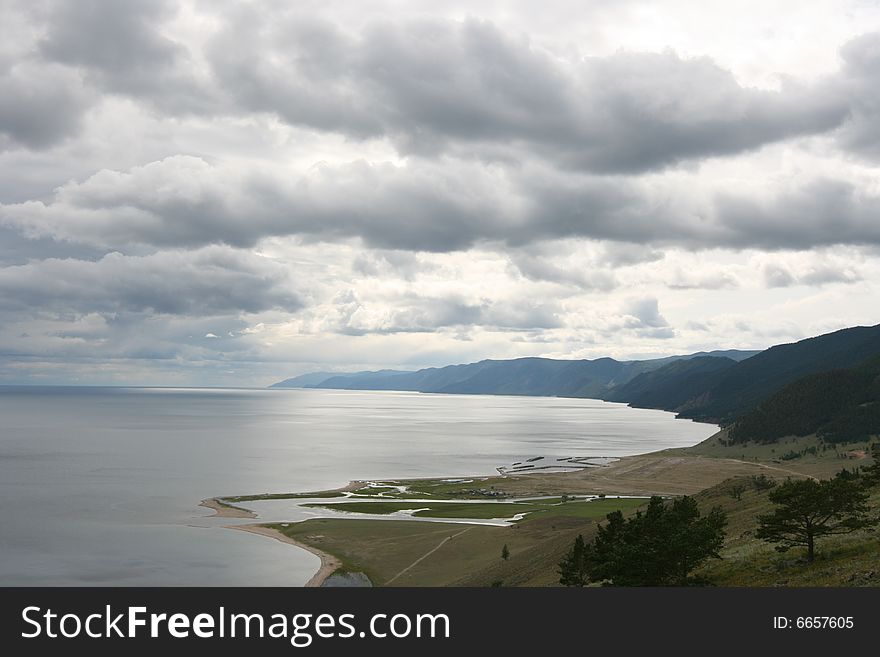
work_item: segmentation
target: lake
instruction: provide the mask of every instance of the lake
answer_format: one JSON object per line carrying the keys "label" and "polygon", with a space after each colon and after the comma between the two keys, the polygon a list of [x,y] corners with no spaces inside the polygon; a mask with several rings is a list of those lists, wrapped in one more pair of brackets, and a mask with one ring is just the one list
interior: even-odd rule
{"label": "lake", "polygon": [[211,496],[335,488],[353,479],[485,475],[495,474],[495,468],[536,456],[620,456],[694,444],[713,434],[717,427],[674,419],[673,414],[584,399],[310,390],[0,387],[0,585],[67,585],[146,586],[156,585],[243,586],[250,585],[301,586],[319,567],[317,556],[270,539],[222,528],[235,520],[214,518],[198,501]]}

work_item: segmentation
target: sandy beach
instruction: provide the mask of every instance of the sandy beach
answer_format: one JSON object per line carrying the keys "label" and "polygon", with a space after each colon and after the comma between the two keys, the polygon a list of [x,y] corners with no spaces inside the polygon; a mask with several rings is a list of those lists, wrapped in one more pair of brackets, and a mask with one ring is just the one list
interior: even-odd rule
{"label": "sandy beach", "polygon": [[210,509],[215,512],[215,517],[234,518],[258,518],[257,514],[248,510],[221,504],[216,498],[209,498],[201,501],[199,505]]}
{"label": "sandy beach", "polygon": [[257,524],[250,525],[236,525],[226,526],[226,528],[244,531],[268,537],[306,550],[319,557],[321,561],[321,567],[313,577],[306,582],[305,587],[320,587],[326,579],[342,565],[341,561],[335,557],[311,546],[301,543],[289,537],[274,529]]}

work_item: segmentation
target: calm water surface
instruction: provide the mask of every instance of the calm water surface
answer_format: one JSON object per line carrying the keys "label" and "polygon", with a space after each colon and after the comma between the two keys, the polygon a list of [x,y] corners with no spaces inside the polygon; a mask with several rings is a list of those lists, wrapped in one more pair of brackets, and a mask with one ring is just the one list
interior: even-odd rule
{"label": "calm water surface", "polygon": [[0,585],[302,585],[319,568],[316,556],[270,539],[222,528],[230,519],[213,519],[198,501],[210,496],[333,488],[355,479],[493,474],[495,467],[535,456],[619,456],[696,443],[712,434],[716,427],[674,419],[672,414],[591,400],[351,391],[0,387]]}

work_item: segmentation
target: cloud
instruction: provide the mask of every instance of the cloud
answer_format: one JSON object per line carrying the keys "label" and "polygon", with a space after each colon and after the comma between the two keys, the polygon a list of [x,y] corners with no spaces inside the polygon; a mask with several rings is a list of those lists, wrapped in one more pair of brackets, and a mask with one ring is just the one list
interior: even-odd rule
{"label": "cloud", "polygon": [[265,258],[223,247],[210,247],[196,252],[168,251],[137,257],[111,253],[96,261],[65,259],[50,259],[0,269],[0,306],[7,311],[29,311],[82,314],[93,313],[144,313],[209,316],[239,313],[254,313],[275,308],[294,313],[303,306],[303,301],[294,289],[284,267]]}
{"label": "cloud", "polygon": [[603,263],[613,268],[631,266],[661,260],[665,257],[665,252],[644,245],[622,242],[607,242],[603,248],[603,254],[600,260]]}
{"label": "cloud", "polygon": [[511,254],[510,259],[517,272],[525,278],[534,281],[545,281],[567,285],[573,285],[583,289],[591,289],[605,291],[613,290],[618,284],[612,269],[593,265],[587,262],[579,262],[575,259],[568,258],[561,254],[556,256],[534,255],[522,250],[518,250]]}
{"label": "cloud", "polygon": [[792,274],[786,269],[782,267],[774,265],[767,265],[764,269],[763,274],[766,285],[771,288],[778,287],[787,287],[795,284],[796,280]]}
{"label": "cloud", "polygon": [[849,103],[849,120],[838,130],[838,139],[842,146],[848,150],[875,162],[880,160],[880,102],[880,32],[870,32],[850,41],[841,48],[841,56],[844,62],[840,85],[841,93],[845,94]]}
{"label": "cloud", "polygon": [[336,331],[348,335],[412,333],[427,333],[450,329],[459,329],[478,326],[488,330],[515,331],[562,327],[561,310],[555,302],[480,298],[471,301],[457,294],[437,295],[425,295],[409,292],[364,300],[352,289],[338,293],[333,300],[331,309],[316,308],[312,312],[319,313],[324,321],[316,328]]}
{"label": "cloud", "polygon": [[75,68],[84,74],[88,83],[105,92],[127,95],[143,99],[171,114],[191,112],[210,114],[219,109],[209,87],[197,78],[197,65],[184,45],[173,40],[163,33],[163,27],[178,14],[179,6],[169,0],[127,0],[124,4],[113,0],[80,0],[75,3],[55,2],[45,17],[45,31],[36,48],[47,61]]}
{"label": "cloud", "polygon": [[52,238],[121,248],[135,243],[164,247],[194,247],[218,242],[241,247],[251,246],[264,237],[276,235],[303,235],[326,240],[359,237],[379,248],[445,251],[467,248],[477,239],[502,235],[506,208],[512,208],[509,185],[502,177],[473,167],[431,166],[404,167],[356,162],[346,165],[313,167],[307,174],[291,179],[275,174],[247,174],[213,166],[198,158],[178,155],[124,172],[103,170],[82,183],[59,187],[50,203],[30,202],[0,207],[0,223],[20,228],[27,236]]}
{"label": "cloud", "polygon": [[688,272],[678,269],[670,281],[668,286],[674,289],[709,289],[714,290],[735,288],[739,286],[738,280],[731,273],[723,271],[718,271],[703,273],[692,271]]}
{"label": "cloud", "polygon": [[15,62],[5,68],[0,61],[0,151],[20,147],[35,149],[46,149],[79,132],[83,116],[92,99],[82,91],[77,75],[58,66],[37,65],[25,60]]}
{"label": "cloud", "polygon": [[389,251],[374,250],[361,252],[354,259],[352,263],[352,269],[355,273],[367,277],[379,277],[400,278],[407,281],[413,281],[419,274],[437,271],[437,265],[427,262],[414,253],[399,250]]}
{"label": "cloud", "polygon": [[267,383],[328,360],[338,368],[439,365],[488,357],[543,355],[562,357],[679,353],[724,347],[748,348],[877,320],[871,282],[880,277],[880,188],[875,165],[880,157],[880,32],[853,37],[880,14],[876,8],[822,2],[786,22],[794,5],[696,9],[679,2],[646,15],[643,3],[551,3],[538,11],[530,3],[362,3],[346,0],[318,5],[282,2],[0,0],[0,347],[0,380],[59,372],[134,381],[156,360],[152,383]]}
{"label": "cloud", "polygon": [[[453,160],[404,164],[355,162],[339,165],[320,165],[298,174],[224,167],[190,156],[174,156],[123,172],[102,170],[81,183],[72,182],[57,189],[49,200],[0,205],[0,224],[31,238],[47,238],[119,250],[135,246],[195,248],[214,243],[250,248],[266,237],[285,236],[328,242],[359,238],[369,246],[387,250],[446,252],[466,250],[484,242],[520,248],[544,240],[582,238],[647,245],[630,253],[630,259],[651,261],[658,247],[800,249],[838,244],[880,244],[880,195],[857,180],[818,178],[793,179],[788,185],[758,192],[719,190],[694,196],[687,179],[649,182],[626,179],[562,174],[548,169],[506,169]],[[525,276],[548,280],[565,278],[586,286],[608,287],[614,283],[606,277],[553,271],[553,263],[522,256],[517,265]],[[626,262],[618,246],[603,257]]]}
{"label": "cloud", "polygon": [[669,339],[675,337],[675,332],[666,319],[660,313],[657,298],[630,299],[623,307],[624,319],[624,327],[635,331],[644,337],[662,339]]}
{"label": "cloud", "polygon": [[559,168],[600,173],[634,173],[657,170],[687,162],[741,153],[795,137],[825,133],[842,125],[856,103],[846,89],[865,90],[856,82],[865,79],[871,63],[857,43],[847,47],[844,71],[831,81],[806,85],[787,78],[778,91],[740,85],[733,74],[708,57],[684,57],[671,50],[656,52],[621,51],[601,57],[560,56],[486,19],[447,20],[434,18],[367,21],[356,27],[308,16],[297,8],[247,3],[202,4],[187,10],[200,29],[179,29],[180,6],[169,1],[134,0],[123,5],[112,0],[85,0],[75,3],[56,2],[31,14],[32,24],[41,26],[29,49],[36,69],[26,77],[40,109],[51,112],[41,123],[55,125],[55,132],[18,126],[25,145],[45,144],[75,129],[77,113],[71,104],[51,104],[65,88],[47,82],[41,96],[39,90],[46,72],[56,69],[83,77],[77,93],[88,93],[94,103],[102,94],[127,95],[169,116],[240,117],[268,114],[291,126],[341,135],[352,140],[385,139],[404,155],[478,157],[485,160],[516,161],[525,153],[543,158]]}
{"label": "cloud", "polygon": [[244,112],[271,112],[290,124],[336,132],[356,138],[390,138],[401,153],[424,155],[460,151],[495,158],[514,147],[536,153],[565,167],[597,172],[638,172],[667,167],[686,160],[739,153],[787,138],[824,132],[840,125],[848,111],[845,98],[788,82],[781,92],[742,87],[731,74],[706,57],[683,58],[671,51],[659,53],[620,52],[606,57],[588,57],[574,62],[551,56],[522,37],[509,35],[487,20],[468,19],[461,22],[426,20],[398,24],[376,23],[354,34],[326,22],[267,14],[242,6],[208,48],[208,58],[223,89]]}
{"label": "cloud", "polygon": [[819,286],[835,283],[852,284],[864,279],[853,267],[847,265],[839,266],[820,264],[802,268],[796,273],[784,265],[778,264],[766,264],[763,270],[764,281],[767,286],[772,288],[787,287],[796,285]]}
{"label": "cloud", "polygon": [[719,244],[736,247],[754,247],[768,249],[808,249],[812,247],[840,244],[865,245],[880,243],[880,223],[876,220],[880,209],[880,195],[872,185],[849,180],[826,177],[816,177],[771,191],[768,195],[721,193],[714,198],[717,227],[716,238]]}

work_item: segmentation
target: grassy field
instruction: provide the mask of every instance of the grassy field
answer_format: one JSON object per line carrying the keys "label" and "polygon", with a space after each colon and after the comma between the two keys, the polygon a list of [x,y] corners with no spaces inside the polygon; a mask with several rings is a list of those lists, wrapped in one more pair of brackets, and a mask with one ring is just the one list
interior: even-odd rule
{"label": "grassy field", "polygon": [[[593,534],[596,521],[615,509],[631,509],[646,501],[627,499],[606,499],[589,502],[567,502],[531,515],[511,527],[505,527],[397,520],[317,519],[286,525],[269,525],[292,538],[340,557],[344,569],[365,572],[376,585],[414,586],[489,585],[499,581],[506,585],[552,585],[557,581],[556,566],[562,554],[578,533]],[[511,557],[506,561],[501,559],[502,547],[507,544]]]}
{"label": "grassy field", "polygon": [[438,498],[457,499],[477,499],[515,497],[604,494],[611,495],[671,495],[692,494],[732,477],[766,472],[766,467],[756,462],[748,462],[732,458],[720,458],[699,454],[657,452],[653,454],[625,457],[606,466],[563,473],[539,473],[475,478],[466,482],[451,482],[443,480],[398,480],[387,482],[406,486],[410,489]]}
{"label": "grassy field", "polygon": [[[364,520],[315,519],[287,526],[271,525],[291,538],[333,554],[341,560],[345,570],[364,572],[376,586],[389,585],[446,586],[475,569],[482,567],[492,558],[500,558],[502,544],[511,542],[505,528],[441,523],[426,523],[401,520],[374,521]],[[439,546],[440,548],[419,562],[427,554]]]}
{"label": "grassy field", "polygon": [[538,515],[545,517],[553,517],[560,516],[586,518],[601,518],[611,511],[618,509],[624,510],[644,504],[644,499],[599,499],[587,501],[579,501],[573,500],[564,502],[559,498],[543,501],[467,503],[445,502],[409,502],[375,501],[344,502],[328,504],[307,504],[308,507],[323,508],[352,513],[377,514],[389,514],[397,511],[419,509],[413,515],[417,517],[485,519],[509,518],[517,514],[528,514],[529,519]]}
{"label": "grassy field", "polygon": [[816,436],[794,437],[785,438],[776,443],[770,444],[724,445],[725,432],[721,432],[693,447],[677,450],[667,450],[658,454],[701,456],[719,459],[737,459],[758,464],[766,470],[768,475],[794,475],[798,474],[820,478],[828,478],[833,476],[843,468],[852,468],[870,463],[868,444],[864,441],[825,446]]}

